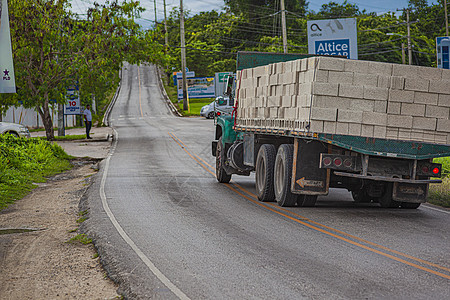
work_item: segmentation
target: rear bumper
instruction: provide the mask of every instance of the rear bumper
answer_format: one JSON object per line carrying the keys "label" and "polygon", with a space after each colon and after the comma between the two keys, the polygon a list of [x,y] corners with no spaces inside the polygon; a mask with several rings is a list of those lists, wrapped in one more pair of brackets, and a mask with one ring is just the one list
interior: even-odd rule
{"label": "rear bumper", "polygon": [[396,178],[380,176],[366,176],[364,175],[351,173],[341,172],[334,171],[333,173],[337,176],[340,176],[354,178],[370,180],[379,181],[389,182],[410,183],[422,184],[435,183],[442,183],[442,180],[438,179],[422,180],[404,179],[400,178]]}

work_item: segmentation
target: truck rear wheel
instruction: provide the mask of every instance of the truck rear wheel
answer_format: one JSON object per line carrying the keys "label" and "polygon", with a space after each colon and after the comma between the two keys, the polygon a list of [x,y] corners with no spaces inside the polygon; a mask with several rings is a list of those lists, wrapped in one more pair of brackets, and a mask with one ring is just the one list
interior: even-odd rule
{"label": "truck rear wheel", "polygon": [[222,139],[222,137],[220,137],[217,144],[216,153],[216,177],[219,183],[229,183],[232,175],[228,175],[223,167],[223,166],[225,159],[225,152],[223,148]]}
{"label": "truck rear wheel", "polygon": [[259,201],[266,202],[273,201],[275,197],[274,194],[274,169],[276,154],[276,149],[274,145],[268,144],[263,144],[260,148],[257,156],[256,165],[255,179],[256,183],[255,185],[258,198]]}
{"label": "truck rear wheel", "polygon": [[283,207],[287,207],[294,206],[297,201],[297,195],[292,193],[291,190],[292,166],[293,166],[293,144],[284,144],[279,147],[276,157],[275,161],[274,176],[274,189],[275,199],[279,205]]}
{"label": "truck rear wheel", "polygon": [[301,207],[314,207],[318,197],[317,195],[298,195],[297,201],[297,205]]}
{"label": "truck rear wheel", "polygon": [[397,208],[399,207],[401,203],[392,199],[393,189],[393,183],[386,183],[385,188],[385,190],[383,196],[382,196],[377,199],[381,207],[386,208]]}

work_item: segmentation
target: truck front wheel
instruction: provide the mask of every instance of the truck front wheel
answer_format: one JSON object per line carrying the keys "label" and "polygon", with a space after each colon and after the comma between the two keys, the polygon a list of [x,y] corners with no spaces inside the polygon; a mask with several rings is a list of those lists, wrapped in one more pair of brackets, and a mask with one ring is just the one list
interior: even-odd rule
{"label": "truck front wheel", "polygon": [[278,204],[283,207],[287,207],[294,206],[297,201],[297,195],[292,193],[291,190],[292,164],[293,165],[293,144],[284,144],[279,147],[275,161],[274,189],[275,198]]}
{"label": "truck front wheel", "polygon": [[255,175],[256,183],[256,190],[259,201],[266,202],[273,201],[275,197],[274,194],[274,169],[276,154],[276,149],[274,145],[268,144],[263,144],[260,148],[257,156],[256,165]]}
{"label": "truck front wheel", "polygon": [[225,152],[223,148],[222,139],[222,137],[220,137],[217,144],[216,153],[216,177],[219,183],[229,183],[231,179],[231,175],[228,175],[225,170],[223,166],[223,165],[225,161]]}

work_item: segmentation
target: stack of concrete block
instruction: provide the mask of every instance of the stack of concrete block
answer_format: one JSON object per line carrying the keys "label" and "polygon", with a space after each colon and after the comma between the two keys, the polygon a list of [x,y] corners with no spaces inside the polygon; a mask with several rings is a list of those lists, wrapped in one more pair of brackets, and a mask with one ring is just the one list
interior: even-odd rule
{"label": "stack of concrete block", "polygon": [[425,67],[325,57],[312,57],[293,61],[277,63],[245,70],[238,72],[238,102],[237,125],[252,128],[281,129],[295,131],[335,134],[446,144],[450,144],[450,70]]}

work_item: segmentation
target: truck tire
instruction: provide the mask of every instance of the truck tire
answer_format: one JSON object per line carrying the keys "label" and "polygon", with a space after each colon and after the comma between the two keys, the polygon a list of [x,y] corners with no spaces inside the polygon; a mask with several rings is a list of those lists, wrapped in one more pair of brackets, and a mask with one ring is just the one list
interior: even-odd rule
{"label": "truck tire", "polygon": [[371,201],[371,199],[363,189],[358,189],[360,190],[351,191],[352,197],[354,201],[354,202],[359,203],[370,203]]}
{"label": "truck tire", "polygon": [[400,203],[401,208],[406,209],[416,209],[422,204],[420,203],[415,203],[405,202],[401,202],[401,205]]}
{"label": "truck tire", "polygon": [[297,201],[297,205],[300,207],[314,207],[318,197],[317,195],[298,195]]}
{"label": "truck tire", "polygon": [[223,164],[225,160],[225,151],[223,150],[222,137],[220,137],[217,144],[216,153],[216,177],[219,183],[229,183],[232,175],[228,175],[223,167]]}
{"label": "truck tire", "polygon": [[268,144],[263,144],[260,148],[257,156],[256,165],[255,184],[257,196],[259,201],[266,202],[274,201],[274,168],[276,156],[276,149],[274,145]]}
{"label": "truck tire", "polygon": [[297,201],[297,195],[292,193],[291,190],[292,166],[293,166],[293,144],[282,144],[278,149],[275,161],[274,174],[274,191],[275,199],[280,206],[285,207],[290,207],[295,205]]}
{"label": "truck tire", "polygon": [[385,190],[383,196],[382,196],[377,199],[381,207],[386,208],[397,208],[399,207],[401,203],[392,199],[393,187],[393,183],[386,183],[385,188]]}

